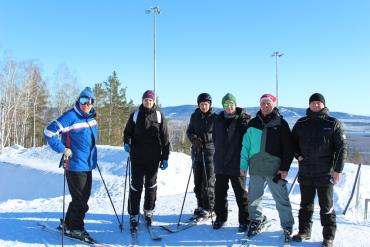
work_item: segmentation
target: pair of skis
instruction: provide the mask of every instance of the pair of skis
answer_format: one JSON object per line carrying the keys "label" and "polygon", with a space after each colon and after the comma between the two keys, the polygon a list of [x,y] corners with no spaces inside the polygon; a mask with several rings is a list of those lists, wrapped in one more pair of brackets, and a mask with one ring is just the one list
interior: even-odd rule
{"label": "pair of skis", "polygon": [[[147,224],[147,221],[146,221],[144,216],[142,214],[141,216],[142,218],[146,228],[152,240],[157,241],[163,240],[162,239],[162,238],[159,234],[157,227],[150,225],[152,224]],[[133,228],[135,229],[130,229],[130,239],[129,244],[128,246],[132,247],[136,246],[134,247],[140,246],[138,238],[138,228]]]}
{"label": "pair of skis", "polygon": [[[103,244],[93,239],[88,240],[78,239],[80,238],[75,238],[65,234],[64,237],[75,242],[77,242],[93,247],[106,247],[110,245]],[[36,224],[43,230],[52,233],[61,234],[61,231],[55,227],[53,227],[48,224],[44,222],[40,222]]]}
{"label": "pair of skis", "polygon": [[[245,233],[244,236],[233,243],[231,246],[248,246],[255,236],[261,233],[262,232],[267,231],[270,227],[274,225],[276,221],[276,219],[270,219],[263,223],[262,227],[256,232],[251,235],[248,236],[248,232],[249,228]],[[290,247],[291,236],[289,232],[284,230],[283,233],[283,247]]]}
{"label": "pair of skis", "polygon": [[179,225],[178,224],[162,225],[160,227],[165,230],[171,233],[176,233],[187,229],[197,225],[198,224],[202,222],[206,221],[210,219],[209,217],[204,217],[198,218],[192,217],[187,220]]}

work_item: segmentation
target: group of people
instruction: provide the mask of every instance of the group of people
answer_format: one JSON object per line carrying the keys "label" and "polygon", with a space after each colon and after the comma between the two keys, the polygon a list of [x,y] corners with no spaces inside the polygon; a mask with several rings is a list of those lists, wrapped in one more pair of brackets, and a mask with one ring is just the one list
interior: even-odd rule
{"label": "group of people", "polygon": [[[260,108],[254,119],[237,105],[237,101],[234,95],[227,93],[222,99],[222,111],[216,114],[212,108],[212,97],[207,93],[201,93],[197,99],[198,106],[191,116],[186,133],[192,144],[191,154],[194,179],[194,190],[197,201],[197,207],[194,211],[194,219],[216,216],[212,227],[219,230],[228,219],[228,207],[227,194],[230,181],[235,195],[238,208],[239,231],[254,235],[259,231],[267,219],[262,210],[261,204],[265,183],[269,187],[276,204],[281,226],[285,234],[291,235],[294,223],[286,180],[293,158],[297,159],[299,164],[298,177],[301,193],[298,233],[292,236],[292,240],[299,241],[310,239],[315,195],[318,194],[323,238],[322,246],[332,246],[336,230],[336,216],[333,204],[333,187],[340,179],[346,153],[346,139],[340,122],[329,114],[323,94],[317,93],[310,96],[306,116],[298,120],[291,131],[289,126],[276,107],[276,97],[270,94],[263,94],[259,99]],[[97,160],[96,145],[98,134],[95,116],[93,91],[88,86],[81,93],[73,108],[45,127],[45,137],[52,149],[64,154],[67,182],[72,198],[63,225],[69,235],[75,236],[88,235],[84,227],[83,219],[88,209],[87,203],[91,192],[91,170],[95,168]],[[141,106],[130,115],[124,130],[124,150],[130,154],[131,162],[131,179],[128,203],[128,211],[130,215],[130,225],[132,229],[137,228],[139,219],[141,195],[144,186],[144,216],[147,224],[151,224],[156,200],[158,169],[167,169],[170,146],[166,120],[155,104],[155,93],[150,90],[143,93]],[[249,172],[248,191],[246,187],[246,176]]]}

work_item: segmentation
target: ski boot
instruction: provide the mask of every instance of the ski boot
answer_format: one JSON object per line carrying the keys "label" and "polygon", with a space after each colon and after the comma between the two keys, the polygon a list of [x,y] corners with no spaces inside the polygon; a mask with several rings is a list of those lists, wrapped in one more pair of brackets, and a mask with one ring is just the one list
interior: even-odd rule
{"label": "ski boot", "polygon": [[130,215],[130,230],[133,231],[137,231],[138,229],[139,219],[139,215]]}
{"label": "ski boot", "polygon": [[151,210],[144,210],[144,217],[147,225],[150,226],[152,225],[153,215],[153,211]]}
{"label": "ski boot", "polygon": [[283,229],[284,238],[284,242],[290,242],[291,240],[292,231],[292,227],[287,227]]}
{"label": "ski boot", "polygon": [[333,247],[333,240],[329,239],[324,239],[321,245],[321,247]]}
{"label": "ski boot", "polygon": [[248,237],[252,237],[260,233],[264,226],[267,220],[266,216],[263,216],[263,217],[262,221],[254,220],[256,221],[251,221],[248,231]]}
{"label": "ski boot", "polygon": [[292,240],[296,242],[302,242],[304,240],[309,240],[311,237],[311,233],[298,232],[296,235],[293,235]]}
{"label": "ski boot", "polygon": [[88,232],[84,229],[80,230],[70,230],[68,234],[65,234],[68,236],[72,238],[75,238],[83,241],[87,243],[92,244],[96,243],[94,239],[91,238]]}

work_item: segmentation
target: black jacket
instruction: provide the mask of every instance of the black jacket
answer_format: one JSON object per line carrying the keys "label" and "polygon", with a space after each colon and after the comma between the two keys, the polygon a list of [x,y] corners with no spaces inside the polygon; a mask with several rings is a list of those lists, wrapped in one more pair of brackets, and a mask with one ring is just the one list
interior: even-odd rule
{"label": "black jacket", "polygon": [[235,176],[240,176],[240,154],[242,146],[242,139],[247,128],[248,123],[250,116],[241,108],[236,107],[236,114],[235,118],[230,119],[226,119],[224,115],[224,111],[216,115],[214,123],[213,134],[213,140],[215,147],[215,154],[214,156],[215,172],[217,174]]}
{"label": "black jacket", "polygon": [[343,129],[340,121],[333,117],[328,116],[329,110],[325,108],[317,113],[313,112],[309,109],[307,109],[306,114],[307,116],[298,120],[294,126],[292,132],[293,136],[295,157],[303,156],[303,160],[299,162],[299,178],[309,178],[328,177],[331,171],[333,170],[339,173],[342,172],[346,155],[346,141]]}
{"label": "black jacket", "polygon": [[152,109],[148,109],[141,105],[137,117],[136,124],[133,120],[134,113],[131,114],[126,125],[124,132],[124,144],[131,144],[131,159],[137,162],[144,162],[168,160],[170,147],[169,139],[166,120],[165,121],[164,116],[161,112],[161,123],[158,123],[156,105]]}
{"label": "black jacket", "polygon": [[[191,116],[189,124],[186,133],[190,141],[196,138],[200,138],[202,140],[205,154],[207,156],[211,155],[213,158],[214,152],[214,146],[212,138],[213,126],[214,121],[215,117],[215,113],[210,109],[207,113],[203,113],[198,107]],[[193,159],[195,158],[200,159],[200,156],[195,148],[192,145],[192,155]]]}
{"label": "black jacket", "polygon": [[263,131],[266,125],[274,120],[280,124],[276,124],[270,127],[266,127],[266,136],[262,136],[261,144],[265,142],[265,149],[260,151],[264,151],[274,156],[279,157],[281,161],[280,170],[289,171],[291,163],[293,159],[293,143],[291,131],[287,122],[283,118],[280,114],[277,108],[274,108],[273,112],[266,116],[262,115],[261,111],[258,111],[255,118],[254,118],[248,123],[248,127],[255,128]]}

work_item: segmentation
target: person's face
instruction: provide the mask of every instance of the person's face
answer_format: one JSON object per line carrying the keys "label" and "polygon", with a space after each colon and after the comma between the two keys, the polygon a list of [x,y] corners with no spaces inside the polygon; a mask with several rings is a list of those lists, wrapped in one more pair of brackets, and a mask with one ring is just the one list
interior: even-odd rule
{"label": "person's face", "polygon": [[144,98],[142,102],[143,106],[146,108],[151,109],[154,105],[154,100],[150,98]]}
{"label": "person's face", "polygon": [[209,110],[211,105],[210,102],[206,101],[207,102],[200,102],[199,105],[200,110],[204,113],[207,113]]}
{"label": "person's face", "polygon": [[318,112],[322,110],[325,106],[321,101],[311,101],[313,102],[309,103],[309,107],[312,112]]}
{"label": "person's face", "polygon": [[260,107],[261,113],[265,116],[269,115],[273,110],[274,106],[274,105],[271,101],[267,99],[263,99],[260,103]]}
{"label": "person's face", "polygon": [[79,106],[81,110],[85,113],[89,113],[93,107],[94,100],[86,97],[81,97],[79,100]]}
{"label": "person's face", "polygon": [[235,112],[236,108],[236,106],[234,102],[230,100],[226,100],[223,104],[223,107],[226,112],[230,114]]}

